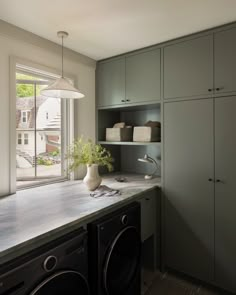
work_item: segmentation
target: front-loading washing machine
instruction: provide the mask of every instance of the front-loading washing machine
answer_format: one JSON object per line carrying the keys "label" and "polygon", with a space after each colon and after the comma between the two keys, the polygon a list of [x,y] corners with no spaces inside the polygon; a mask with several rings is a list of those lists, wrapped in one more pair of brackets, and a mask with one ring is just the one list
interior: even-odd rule
{"label": "front-loading washing machine", "polygon": [[141,253],[140,220],[140,204],[135,202],[107,215],[93,222],[88,225],[89,265],[89,281],[92,295],[140,295],[140,271],[141,267],[140,262]]}
{"label": "front-loading washing machine", "polygon": [[76,294],[85,295],[89,295],[88,276],[87,249],[87,232],[82,228],[66,235],[37,249],[30,252],[0,267],[0,295],[72,295]]}

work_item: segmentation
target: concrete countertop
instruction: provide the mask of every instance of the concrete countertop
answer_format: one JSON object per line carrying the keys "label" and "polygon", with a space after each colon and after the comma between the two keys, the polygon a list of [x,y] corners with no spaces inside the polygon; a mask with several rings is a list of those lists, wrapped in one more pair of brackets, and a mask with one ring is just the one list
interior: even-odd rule
{"label": "concrete countertop", "polygon": [[114,189],[120,190],[121,195],[106,197],[93,198],[81,180],[62,182],[20,191],[13,195],[0,199],[0,265],[9,261],[16,257],[40,246],[81,226],[85,226],[89,222],[113,210],[138,199],[142,193],[160,185],[160,178],[155,178],[151,180],[144,180],[143,175],[127,174],[121,174],[127,178],[127,182],[117,182],[114,178],[118,175],[114,174],[103,177],[102,185],[106,185]]}

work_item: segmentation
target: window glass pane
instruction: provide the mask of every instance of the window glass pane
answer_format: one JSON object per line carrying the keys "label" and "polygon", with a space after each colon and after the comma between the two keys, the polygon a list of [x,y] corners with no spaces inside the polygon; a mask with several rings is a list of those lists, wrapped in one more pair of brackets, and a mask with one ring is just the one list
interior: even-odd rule
{"label": "window glass pane", "polygon": [[64,176],[62,166],[63,162],[62,161],[61,140],[62,136],[61,121],[62,113],[61,104],[61,100],[56,98],[50,98],[40,95],[40,90],[46,87],[50,82],[45,78],[32,76],[20,73],[16,73],[16,91],[17,95],[16,100],[16,139],[17,187],[21,187],[31,185],[41,181],[51,181],[55,178]]}
{"label": "window glass pane", "polygon": [[40,102],[38,105],[38,110],[36,116],[37,143],[36,147],[37,153],[37,176],[44,177],[49,177],[61,176],[61,100],[56,98],[50,98],[44,97],[42,101],[38,96],[37,98]]}
{"label": "window glass pane", "polygon": [[17,84],[17,88],[16,109],[16,163],[17,179],[22,179],[26,177],[31,178],[35,176],[35,156],[34,123],[34,95],[33,97],[34,89],[34,84]]}

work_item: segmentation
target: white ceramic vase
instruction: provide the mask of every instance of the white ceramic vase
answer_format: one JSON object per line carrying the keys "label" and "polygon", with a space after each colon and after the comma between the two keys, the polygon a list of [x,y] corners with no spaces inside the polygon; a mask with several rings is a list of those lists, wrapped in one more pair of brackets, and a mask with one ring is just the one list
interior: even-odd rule
{"label": "white ceramic vase", "polygon": [[101,183],[102,181],[102,179],[99,174],[98,169],[98,164],[87,164],[87,173],[83,180],[83,181],[87,186],[87,188],[91,191],[95,190]]}

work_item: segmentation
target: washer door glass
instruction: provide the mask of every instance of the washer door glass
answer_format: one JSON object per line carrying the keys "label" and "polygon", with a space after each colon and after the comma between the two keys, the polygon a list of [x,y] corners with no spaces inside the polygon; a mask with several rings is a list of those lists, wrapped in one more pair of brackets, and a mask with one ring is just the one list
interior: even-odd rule
{"label": "washer door glass", "polygon": [[72,295],[74,294],[87,295],[89,294],[88,285],[86,280],[80,273],[73,271],[63,271],[56,273],[47,278],[36,287],[30,294],[31,295]]}
{"label": "washer door glass", "polygon": [[108,295],[117,295],[126,294],[129,288],[140,273],[141,242],[140,235],[137,231],[135,227],[131,226],[125,228],[117,235],[112,244],[110,248],[106,257],[104,271],[104,286]]}

